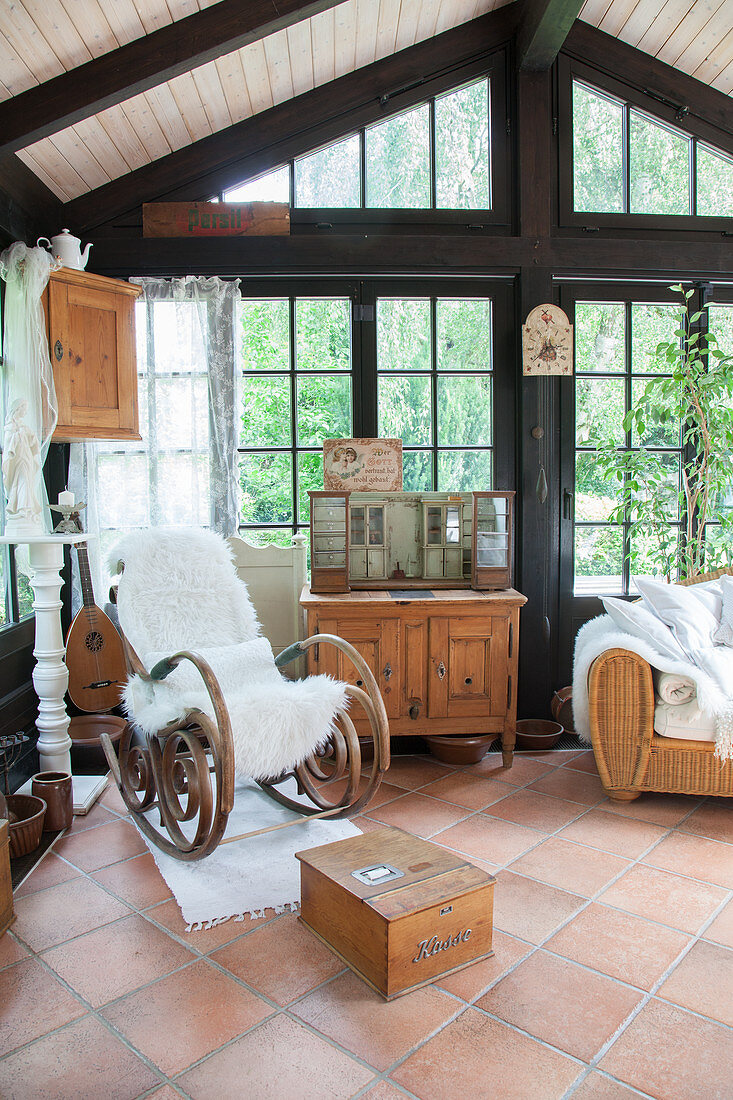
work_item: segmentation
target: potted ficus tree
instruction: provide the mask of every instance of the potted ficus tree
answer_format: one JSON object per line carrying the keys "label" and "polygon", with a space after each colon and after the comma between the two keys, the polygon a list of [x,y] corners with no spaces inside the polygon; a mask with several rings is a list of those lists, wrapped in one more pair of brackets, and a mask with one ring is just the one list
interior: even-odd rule
{"label": "potted ficus tree", "polygon": [[[650,379],[623,420],[623,429],[631,435],[632,450],[619,450],[616,442],[606,441],[597,445],[597,460],[607,476],[621,483],[617,503],[610,515],[611,522],[628,522],[631,537],[629,555],[633,573],[652,572],[671,581],[692,577],[733,562],[733,460],[733,356],[723,354],[714,335],[698,331],[697,325],[702,312],[689,313],[689,299],[694,292],[677,285],[670,288],[682,296],[679,327],[672,340],[658,344],[654,357],[661,376]],[[681,485],[668,453],[655,449],[652,443],[676,430],[678,424],[681,432]],[[669,522],[678,515],[683,519],[681,532]],[[714,520],[717,526],[715,540],[705,525]]]}

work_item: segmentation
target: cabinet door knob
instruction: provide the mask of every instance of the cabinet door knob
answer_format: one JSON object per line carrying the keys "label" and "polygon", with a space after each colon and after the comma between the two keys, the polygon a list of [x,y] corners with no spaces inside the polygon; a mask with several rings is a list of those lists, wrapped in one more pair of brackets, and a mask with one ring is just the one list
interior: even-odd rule
{"label": "cabinet door knob", "polygon": [[393,670],[388,662],[383,670],[383,675],[385,680],[389,681],[393,673]]}
{"label": "cabinet door knob", "polygon": [[439,678],[442,681],[446,674],[446,668],[442,660],[438,664],[436,671]]}
{"label": "cabinet door knob", "polygon": [[60,362],[63,358],[63,346],[58,338],[54,346],[54,352],[56,359]]}

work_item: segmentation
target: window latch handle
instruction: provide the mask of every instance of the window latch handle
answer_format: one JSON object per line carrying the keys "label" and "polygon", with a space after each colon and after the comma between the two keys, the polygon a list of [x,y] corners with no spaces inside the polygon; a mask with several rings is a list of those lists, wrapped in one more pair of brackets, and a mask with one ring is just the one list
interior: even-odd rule
{"label": "window latch handle", "polygon": [[563,518],[567,520],[572,520],[573,516],[574,494],[569,489],[564,489],[563,494]]}

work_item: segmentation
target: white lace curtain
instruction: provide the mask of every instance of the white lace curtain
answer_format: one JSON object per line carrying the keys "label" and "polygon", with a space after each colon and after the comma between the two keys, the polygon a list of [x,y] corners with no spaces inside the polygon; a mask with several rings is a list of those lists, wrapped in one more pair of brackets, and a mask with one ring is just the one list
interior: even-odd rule
{"label": "white lace curtain", "polygon": [[[138,279],[143,291],[136,308],[141,443],[111,443],[72,444],[68,487],[86,503],[85,529],[98,536],[90,545],[90,560],[96,592],[104,594],[107,584],[106,556],[121,532],[149,526],[185,524],[209,527],[225,535],[235,533],[238,522],[235,329],[239,297],[238,282],[218,278],[189,276],[172,279]],[[80,594],[76,582],[71,604],[79,606]]]}
{"label": "white lace curtain", "polygon": [[[10,511],[16,506],[21,514],[32,511],[28,504],[41,505],[40,529],[51,530],[49,508],[41,472],[57,420],[57,403],[41,298],[51,271],[57,265],[48,252],[41,248],[30,248],[22,242],[14,242],[0,257],[0,275],[6,283],[4,310],[2,382],[0,389],[0,425],[4,426],[3,464],[14,482]],[[5,495],[0,493],[0,507],[4,507]]]}

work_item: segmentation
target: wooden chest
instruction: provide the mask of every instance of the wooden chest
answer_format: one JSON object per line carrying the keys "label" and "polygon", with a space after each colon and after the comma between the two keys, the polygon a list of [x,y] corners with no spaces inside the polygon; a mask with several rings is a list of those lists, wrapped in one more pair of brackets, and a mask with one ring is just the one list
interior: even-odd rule
{"label": "wooden chest", "polygon": [[2,935],[14,919],[11,874],[9,851],[8,821],[0,818],[0,935]]}
{"label": "wooden chest", "polygon": [[492,954],[492,930],[494,878],[455,854],[394,828],[386,828],[296,854],[301,863],[301,920],[375,990],[389,1000]]}

